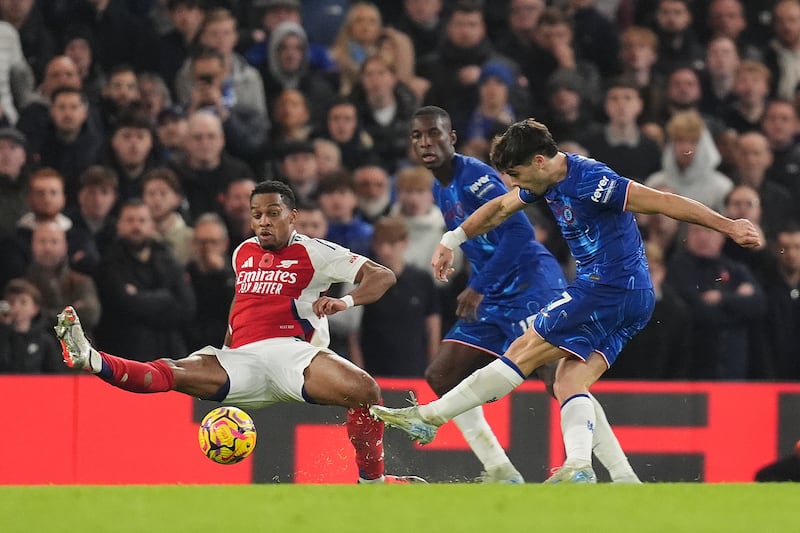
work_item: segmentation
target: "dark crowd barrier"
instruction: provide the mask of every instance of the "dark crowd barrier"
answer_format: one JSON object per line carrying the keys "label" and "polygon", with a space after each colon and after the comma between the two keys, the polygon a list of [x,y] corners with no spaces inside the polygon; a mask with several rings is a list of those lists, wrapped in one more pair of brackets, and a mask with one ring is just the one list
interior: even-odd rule
{"label": "dark crowd barrier", "polygon": [[[354,483],[357,474],[341,408],[282,404],[251,412],[258,430],[258,441],[253,457],[233,466],[216,465],[203,456],[197,444],[197,422],[215,405],[177,394],[136,395],[115,389],[92,376],[1,376],[0,385],[8,410],[2,430],[4,449],[0,457],[0,484],[139,484]],[[593,388],[635,470],[644,481],[749,482],[760,467],[790,452],[800,437],[800,383],[600,382]],[[487,418],[513,461],[529,482],[542,481],[563,458],[557,403],[547,395],[541,383],[531,379],[506,398],[486,406]],[[419,474],[434,482],[470,481],[479,475],[481,468],[453,423],[443,426],[434,442],[421,448],[395,430],[387,430],[385,441],[387,472]],[[435,396],[422,380],[381,379],[385,405],[404,406],[408,391],[412,389],[423,404]],[[608,479],[606,473],[598,466],[599,479]]]}

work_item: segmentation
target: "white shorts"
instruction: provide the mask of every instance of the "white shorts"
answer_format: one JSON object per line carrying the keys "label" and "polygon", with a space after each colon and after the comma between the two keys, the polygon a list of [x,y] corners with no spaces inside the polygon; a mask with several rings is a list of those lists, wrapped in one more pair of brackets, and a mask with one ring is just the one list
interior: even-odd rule
{"label": "white shorts", "polygon": [[263,340],[236,348],[217,348],[210,346],[197,350],[195,354],[214,354],[229,376],[230,382],[229,393],[222,403],[243,408],[258,408],[280,402],[304,402],[308,400],[303,396],[304,377],[303,373],[317,353],[324,352],[336,355],[330,349],[314,346],[307,342],[293,337],[284,337]]}

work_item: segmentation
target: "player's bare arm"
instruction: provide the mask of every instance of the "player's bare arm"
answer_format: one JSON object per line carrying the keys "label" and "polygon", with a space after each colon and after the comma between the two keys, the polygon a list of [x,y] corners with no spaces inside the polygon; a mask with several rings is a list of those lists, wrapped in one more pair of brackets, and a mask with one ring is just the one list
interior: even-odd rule
{"label": "player's bare arm", "polygon": [[453,249],[469,239],[487,232],[498,226],[516,212],[522,210],[526,204],[520,199],[518,190],[516,188],[503,195],[495,198],[483,205],[469,216],[457,229],[446,233],[432,256],[431,263],[436,280],[447,282],[447,276],[454,271],[453,266]]}
{"label": "player's bare arm", "polygon": [[314,312],[319,316],[331,315],[344,310],[355,305],[365,305],[378,300],[391,287],[396,283],[395,274],[389,269],[372,261],[368,261],[361,266],[355,280],[356,288],[350,293],[340,298],[335,298],[327,296],[323,296],[316,300],[312,307]]}
{"label": "player's bare arm", "polygon": [[732,220],[718,213],[699,202],[673,193],[658,191],[635,182],[631,182],[626,210],[638,213],[649,214],[660,213],[675,219],[704,226],[722,233],[728,236],[741,246],[748,248],[755,248],[762,245],[760,232],[756,228],[748,219],[742,219]]}

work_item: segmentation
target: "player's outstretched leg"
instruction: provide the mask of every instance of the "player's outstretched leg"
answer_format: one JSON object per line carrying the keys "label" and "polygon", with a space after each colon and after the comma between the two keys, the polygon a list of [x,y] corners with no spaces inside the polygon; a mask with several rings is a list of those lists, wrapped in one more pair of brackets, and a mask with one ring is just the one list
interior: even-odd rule
{"label": "player's outstretched leg", "polygon": [[55,332],[61,344],[64,361],[67,366],[84,370],[97,375],[112,385],[131,392],[144,393],[166,392],[173,389],[175,381],[171,366],[164,360],[160,360],[144,363],[114,356],[94,349],[86,338],[76,311],[72,306],[67,306],[57,317]]}
{"label": "player's outstretched leg", "polygon": [[387,425],[398,429],[404,432],[413,440],[422,445],[430,443],[434,439],[439,425],[435,425],[423,419],[419,414],[419,408],[412,394],[411,402],[415,405],[405,408],[390,408],[379,405],[374,405],[370,407],[369,411],[376,419],[381,421]]}

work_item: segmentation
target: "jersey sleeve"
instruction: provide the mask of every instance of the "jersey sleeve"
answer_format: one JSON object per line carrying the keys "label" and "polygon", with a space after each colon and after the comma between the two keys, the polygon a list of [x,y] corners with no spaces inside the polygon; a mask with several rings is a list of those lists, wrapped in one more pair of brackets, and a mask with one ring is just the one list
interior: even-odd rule
{"label": "jersey sleeve", "polygon": [[531,192],[527,190],[517,188],[518,194],[521,201],[527,204],[530,204],[534,202],[538,199],[538,196]]}
{"label": "jersey sleeve", "polygon": [[631,180],[621,176],[605,165],[597,164],[582,173],[576,187],[576,194],[582,200],[594,203],[599,209],[609,208],[619,212],[625,211]]}
{"label": "jersey sleeve", "polygon": [[339,245],[322,239],[312,239],[308,241],[307,248],[314,264],[315,270],[329,278],[331,283],[340,282],[354,282],[357,274],[363,264],[367,262],[368,258],[350,251],[350,250]]}

